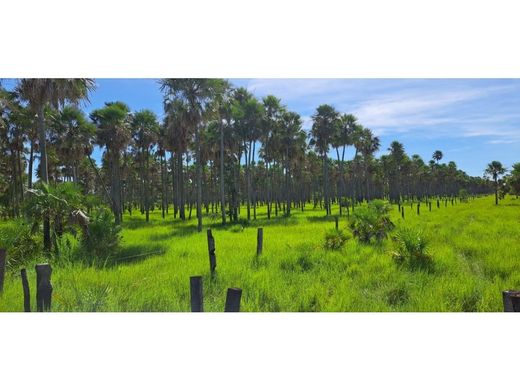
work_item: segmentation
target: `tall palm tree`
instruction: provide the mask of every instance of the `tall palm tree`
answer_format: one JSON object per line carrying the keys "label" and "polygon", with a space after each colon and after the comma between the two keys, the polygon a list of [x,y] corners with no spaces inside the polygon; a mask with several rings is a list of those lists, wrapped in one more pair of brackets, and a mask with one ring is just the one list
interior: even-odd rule
{"label": "tall palm tree", "polygon": [[158,139],[159,133],[159,124],[156,114],[149,110],[145,109],[137,112],[132,115],[131,124],[132,136],[138,152],[137,154],[140,168],[141,181],[143,185],[144,205],[146,217],[146,222],[149,222],[150,200],[150,186],[149,179],[150,165],[149,167],[151,149]]}
{"label": "tall palm tree", "polygon": [[[340,196],[344,196],[345,188],[345,177],[344,168],[345,152],[347,147],[353,145],[353,135],[355,127],[357,124],[357,118],[351,114],[343,114],[339,119],[339,126],[337,127],[337,131],[332,140],[332,146],[336,149],[337,159],[339,165],[340,181]],[[340,146],[342,148],[341,159],[339,151]],[[340,213],[341,211],[341,201],[340,203]]]}
{"label": "tall palm tree", "polygon": [[257,99],[245,88],[239,88],[235,90],[232,111],[235,131],[240,135],[243,147],[245,158],[245,165],[247,194],[247,219],[251,220],[251,203],[252,199],[251,174],[251,165],[254,163],[255,149],[256,142],[260,136],[262,120],[263,108]]}
{"label": "tall palm tree", "polygon": [[330,215],[330,207],[328,183],[328,159],[327,154],[331,143],[339,125],[339,113],[330,105],[320,105],[312,117],[313,121],[311,132],[311,144],[321,156],[323,164],[323,195],[325,203],[326,214]]}
{"label": "tall palm tree", "polygon": [[366,199],[370,199],[369,182],[369,167],[371,162],[373,158],[374,153],[379,150],[380,146],[380,142],[379,137],[373,135],[373,133],[370,129],[366,128],[362,130],[361,138],[360,149],[363,159],[364,174],[365,184],[365,195]]}
{"label": "tall palm tree", "polygon": [[130,108],[124,103],[120,102],[109,102],[102,108],[94,110],[89,116],[97,127],[97,144],[106,148],[105,155],[108,162],[110,179],[111,197],[112,208],[114,215],[116,224],[120,224],[122,219],[121,173],[120,162],[121,156],[121,152],[126,149],[131,138],[129,119]]}
{"label": "tall palm tree", "polygon": [[498,205],[498,186],[499,188],[498,182],[499,176],[500,176],[506,173],[506,169],[503,166],[499,161],[491,161],[487,166],[485,170],[485,174],[491,176],[494,182],[495,192],[495,204]]}
{"label": "tall palm tree", "polygon": [[[88,78],[66,79],[34,79],[27,78],[19,81],[16,89],[22,99],[26,100],[36,114],[37,118],[37,126],[39,138],[40,160],[40,176],[42,181],[47,184],[49,181],[48,175],[47,154],[47,133],[45,127],[45,107],[49,105],[54,108],[58,108],[67,102],[76,103],[84,99],[88,99],[89,92],[93,90],[95,86],[94,80]],[[50,225],[49,221],[46,217],[43,222],[44,234],[44,249],[49,253],[51,248]]]}
{"label": "tall palm tree", "polygon": [[271,188],[270,165],[273,161],[272,157],[273,153],[272,151],[273,135],[277,133],[281,125],[281,117],[284,110],[280,100],[272,95],[267,95],[262,101],[264,107],[264,111],[260,134],[260,141],[262,145],[260,150],[260,154],[263,158],[266,172],[266,183],[267,217],[269,220],[271,216]]}
{"label": "tall palm tree", "polygon": [[50,138],[55,150],[56,150],[61,163],[65,164],[68,171],[74,182],[78,182],[78,170],[80,162],[88,155],[90,155],[92,151],[91,143],[95,134],[96,127],[88,121],[84,113],[77,106],[65,106],[60,111],[56,111],[51,114],[50,128],[53,130]]}
{"label": "tall palm tree", "polygon": [[197,170],[197,207],[198,231],[202,231],[202,168],[200,140],[200,136],[201,128],[212,115],[216,115],[214,109],[216,97],[224,92],[225,86],[224,80],[220,79],[163,79],[160,83],[163,92],[165,96],[165,102],[180,101],[184,103],[186,110],[186,123],[189,133],[194,136],[196,148]]}
{"label": "tall palm tree", "polygon": [[285,184],[286,206],[286,216],[290,216],[292,191],[291,188],[291,163],[296,156],[298,151],[302,151],[302,143],[305,144],[306,135],[302,128],[302,121],[300,115],[294,112],[287,111],[282,114],[282,123],[280,135],[280,145],[282,149],[282,153],[285,173]]}

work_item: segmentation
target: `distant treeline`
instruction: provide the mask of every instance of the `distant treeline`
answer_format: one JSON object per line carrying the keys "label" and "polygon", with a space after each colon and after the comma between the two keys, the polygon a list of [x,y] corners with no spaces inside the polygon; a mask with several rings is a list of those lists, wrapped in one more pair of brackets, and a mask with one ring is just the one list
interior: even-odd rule
{"label": "distant treeline", "polygon": [[[462,190],[469,194],[491,193],[495,188],[492,179],[469,176],[452,161],[444,164],[442,151],[432,151],[431,160],[425,161],[418,155],[408,156],[402,143],[395,140],[380,158],[374,157],[381,147],[379,138],[361,124],[354,115],[340,112],[330,105],[320,105],[313,114],[311,131],[304,131],[301,115],[287,109],[277,97],[270,95],[260,99],[244,88],[236,88],[224,79],[163,79],[158,85],[164,95],[164,118],[161,122],[151,110],[132,112],[124,102],[110,102],[86,115],[76,104],[86,98],[95,85],[93,79],[20,79],[12,92],[0,87],[0,207],[5,216],[20,216],[27,190],[33,188],[33,167],[38,159],[37,178],[48,184],[71,181],[80,184],[84,195],[100,197],[114,212],[116,223],[120,223],[124,210],[131,212],[138,210],[147,215],[156,206],[182,220],[193,214],[199,218],[199,229],[202,229],[202,210],[215,213],[224,223],[238,220],[241,205],[240,218],[255,218],[258,204],[267,205],[268,217],[281,214],[290,215],[292,208],[308,203],[321,206],[329,214],[332,199],[343,205],[375,198],[385,198],[393,201],[413,197],[455,196]],[[98,167],[92,156],[95,144],[102,149],[102,164]],[[350,151],[353,158],[349,161],[345,155]]]}

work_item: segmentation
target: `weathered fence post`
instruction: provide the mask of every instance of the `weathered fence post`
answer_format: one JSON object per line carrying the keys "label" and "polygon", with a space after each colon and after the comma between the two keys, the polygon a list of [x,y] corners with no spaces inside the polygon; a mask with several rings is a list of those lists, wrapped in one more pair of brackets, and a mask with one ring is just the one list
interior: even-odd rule
{"label": "weathered fence post", "polygon": [[3,292],[4,281],[5,277],[6,259],[6,249],[0,249],[0,293]]}
{"label": "weathered fence post", "polygon": [[335,216],[335,228],[337,232],[339,229],[339,220],[338,216]]}
{"label": "weathered fence post", "polygon": [[440,208],[440,202],[438,198],[437,201],[437,208]]}
{"label": "weathered fence post", "polygon": [[203,289],[202,276],[190,276],[190,285],[191,307],[191,312],[203,312]]}
{"label": "weathered fence post", "polygon": [[432,205],[430,201],[429,204],[429,211],[431,212]]}
{"label": "weathered fence post", "polygon": [[420,203],[418,203],[417,206],[417,215],[420,215]]}
{"label": "weathered fence post", "polygon": [[208,229],[207,232],[208,250],[210,266],[210,271],[212,275],[214,274],[216,267],[215,241],[212,235],[211,229]]}
{"label": "weathered fence post", "polygon": [[240,304],[242,292],[242,289],[238,288],[228,288],[227,293],[225,305],[225,312],[239,312],[240,310]]}
{"label": "weathered fence post", "polygon": [[504,312],[520,312],[520,291],[504,291],[502,292],[503,298]]}
{"label": "weathered fence post", "polygon": [[263,250],[263,228],[258,228],[257,233],[257,256],[261,255]]}
{"label": "weathered fence post", "polygon": [[405,217],[404,206],[403,208],[402,206],[401,211],[401,215],[404,220]]}
{"label": "weathered fence post", "polygon": [[37,279],[37,287],[36,296],[37,312],[50,311],[51,309],[52,289],[51,280],[52,269],[50,264],[37,264],[35,267]]}
{"label": "weathered fence post", "polygon": [[22,284],[24,299],[24,312],[29,312],[31,311],[30,300],[30,292],[29,285],[27,277],[26,269],[24,268],[25,269],[21,269],[21,276]]}

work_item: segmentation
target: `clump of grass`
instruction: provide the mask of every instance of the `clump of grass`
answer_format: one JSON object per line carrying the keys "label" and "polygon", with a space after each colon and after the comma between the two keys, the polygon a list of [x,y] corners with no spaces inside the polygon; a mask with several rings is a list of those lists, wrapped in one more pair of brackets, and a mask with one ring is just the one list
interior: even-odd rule
{"label": "clump of grass", "polygon": [[379,200],[375,200],[366,205],[359,207],[354,211],[350,225],[351,230],[354,236],[358,238],[362,242],[368,243],[373,239],[380,241],[386,238],[388,234],[394,227],[388,215],[392,207],[385,201]]}
{"label": "clump of grass", "polygon": [[429,243],[425,236],[417,229],[407,227],[403,227],[394,235],[395,249],[392,253],[392,257],[399,266],[405,266],[411,269],[432,269],[433,265],[433,258],[429,252]]}
{"label": "clump of grass", "polygon": [[342,230],[328,230],[325,235],[325,239],[324,248],[330,250],[338,250],[344,247],[349,238],[349,236]]}
{"label": "clump of grass", "polygon": [[236,233],[240,233],[244,231],[244,226],[241,224],[235,224],[228,230],[231,232]]}

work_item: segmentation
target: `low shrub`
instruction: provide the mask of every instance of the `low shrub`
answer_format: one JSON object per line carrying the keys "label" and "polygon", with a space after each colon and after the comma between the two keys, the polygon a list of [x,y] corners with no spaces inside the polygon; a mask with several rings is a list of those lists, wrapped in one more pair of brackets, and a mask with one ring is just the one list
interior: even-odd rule
{"label": "low shrub", "polygon": [[350,228],[353,235],[363,242],[369,242],[373,239],[380,241],[387,237],[388,233],[393,229],[395,225],[391,221],[388,214],[392,207],[386,201],[378,200],[374,200],[367,205],[363,205],[357,208],[353,213],[350,224]]}
{"label": "low shrub", "polygon": [[86,254],[99,258],[107,258],[119,248],[121,238],[120,234],[121,228],[114,223],[114,219],[112,214],[108,209],[103,207],[95,210],[91,216],[87,234],[83,233],[82,242],[82,247]]}
{"label": "low shrub", "polygon": [[331,230],[325,233],[325,239],[324,248],[330,250],[339,250],[345,245],[349,238],[346,233],[342,230]]}
{"label": "low shrub", "polygon": [[423,269],[430,270],[433,266],[433,259],[429,251],[429,242],[421,232],[415,229],[407,227],[403,227],[397,232],[393,238],[395,243],[395,248],[392,253],[392,257],[399,266],[405,266],[411,269]]}

